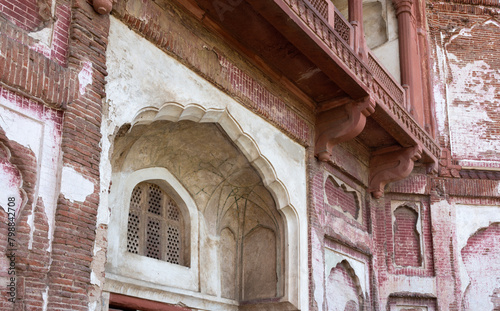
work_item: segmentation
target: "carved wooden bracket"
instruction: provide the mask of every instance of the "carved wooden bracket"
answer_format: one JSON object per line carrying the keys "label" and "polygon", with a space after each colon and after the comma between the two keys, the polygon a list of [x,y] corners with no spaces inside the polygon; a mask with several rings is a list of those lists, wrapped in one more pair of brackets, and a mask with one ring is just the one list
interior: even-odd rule
{"label": "carved wooden bracket", "polygon": [[107,14],[108,14],[111,12],[113,4],[117,1],[115,0],[93,0],[93,7],[95,11],[102,15]]}
{"label": "carved wooden bracket", "polygon": [[342,102],[338,105],[334,105],[334,107],[327,110],[320,111],[317,116],[316,127],[317,134],[315,148],[315,154],[320,161],[328,161],[331,157],[331,150],[334,145],[350,140],[360,134],[366,123],[366,118],[374,112],[375,103],[370,97],[366,97],[360,100],[350,102],[345,104]]}
{"label": "carved wooden bracket", "polygon": [[406,178],[411,172],[414,166],[414,162],[421,158],[422,148],[419,144],[415,146],[406,148],[398,146],[393,146],[374,152],[370,160],[370,167],[369,190],[376,199],[380,198],[383,194],[385,185],[390,182],[400,180]]}

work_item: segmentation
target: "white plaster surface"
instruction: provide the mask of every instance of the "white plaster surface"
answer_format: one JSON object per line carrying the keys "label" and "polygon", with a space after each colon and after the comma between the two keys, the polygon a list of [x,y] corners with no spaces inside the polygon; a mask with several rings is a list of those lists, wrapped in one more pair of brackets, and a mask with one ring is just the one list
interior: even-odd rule
{"label": "white plaster surface", "polygon": [[65,166],[62,170],[61,185],[61,193],[64,197],[72,202],[84,202],[87,196],[94,192],[94,186],[93,182],[85,178],[72,167]]}
{"label": "white plaster surface", "polygon": [[[471,37],[477,24],[470,28],[462,28],[446,42],[444,33],[435,41],[434,82],[434,94],[437,126],[440,136],[446,140],[450,140],[452,155],[459,160],[458,165],[476,168],[500,168],[500,163],[497,159],[500,152],[500,134],[488,130],[496,120],[492,120],[486,111],[486,107],[492,111],[500,107],[500,103],[498,99],[500,75],[500,70],[491,67],[487,62],[489,56],[480,51],[477,60],[467,62],[448,51],[455,40]],[[497,22],[491,20],[486,22],[481,26],[488,25],[495,27],[500,27]],[[485,154],[487,154],[478,159],[478,155]],[[451,80],[450,84],[442,82]]]}
{"label": "white plaster surface", "polygon": [[399,42],[398,38],[396,38],[383,44],[371,50],[373,53],[392,76],[400,85],[401,81],[400,67],[399,46]]}
{"label": "white plaster surface", "polygon": [[[480,229],[488,227],[491,223],[500,222],[500,206],[488,206],[466,205],[456,204],[457,248],[459,252],[465,247],[469,238]],[[461,281],[461,290],[463,294],[470,282],[470,278],[466,270],[462,257],[460,255],[459,265],[459,269]]]}
{"label": "white plaster surface", "polygon": [[442,33],[441,34],[438,42],[434,42],[435,52],[435,58],[433,64],[433,88],[435,107],[436,114],[435,115],[438,133],[446,143],[449,141],[449,134],[447,126],[448,118],[447,100],[448,96],[448,87],[447,83],[443,83],[448,75],[448,69],[446,55],[445,51],[442,47],[444,46],[444,37]]}
{"label": "white plaster surface", "polygon": [[[312,262],[312,268],[313,274],[312,276],[314,284],[314,299],[316,302],[319,311],[323,311],[325,289],[324,287],[325,281],[324,264],[323,247],[318,235],[314,229],[311,234]],[[328,276],[329,272],[325,275]]]}
{"label": "white plaster surface", "polygon": [[[22,186],[22,180],[19,176],[11,174],[13,170],[18,170],[11,164],[6,160],[4,161],[0,161],[0,188],[2,191],[0,194],[0,205],[7,214],[9,212],[9,208],[8,203],[13,202],[11,208],[11,213],[13,208],[16,212],[16,216],[22,204],[23,196],[20,190]],[[14,201],[9,200],[9,198],[14,198]],[[2,152],[8,152],[7,150],[1,151]]]}
{"label": "white plaster surface", "polygon": [[85,61],[83,65],[81,70],[78,75],[79,85],[79,91],[81,95],[84,95],[86,91],[86,87],[91,84],[92,84],[92,63],[88,61]]}
{"label": "white plaster surface", "polygon": [[[34,189],[35,189],[33,205],[24,207],[34,211],[38,198],[42,198],[49,227],[49,251],[51,248],[51,243],[54,226],[54,216],[57,202],[58,176],[59,178],[58,170],[60,154],[61,135],[58,122],[55,118],[55,112],[51,110],[44,110],[41,105],[35,104],[27,105],[23,105],[20,97],[5,92],[0,95],[0,125],[5,132],[8,139],[16,142],[31,150],[36,158],[38,167],[37,181]],[[31,227],[29,247],[31,249],[33,229],[33,221],[31,221]],[[1,202],[5,202],[3,196],[8,195],[7,192],[1,191],[0,196]],[[4,183],[6,175],[1,175],[0,180],[0,184]]]}
{"label": "white plaster surface", "polygon": [[387,287],[384,289],[386,293],[399,292],[410,292],[429,295],[436,296],[436,278],[426,277],[411,276],[401,275],[390,275],[387,283]]}
{"label": "white plaster surface", "polygon": [[101,283],[98,278],[94,271],[92,271],[91,274],[90,279],[90,283],[93,284],[98,285],[96,286],[101,286]]}
{"label": "white plaster surface", "polygon": [[498,142],[500,135],[486,138],[484,136],[489,126],[486,122],[494,122],[479,103],[488,103],[500,105],[495,97],[498,92],[498,88],[493,86],[495,82],[500,81],[500,71],[491,68],[485,61],[481,60],[470,63],[464,64],[455,58],[453,54],[448,53],[448,58],[455,60],[448,63],[453,76],[453,81],[449,85],[449,104],[456,101],[472,103],[469,105],[449,105],[449,119],[451,130],[451,145],[453,154],[457,155],[462,158],[470,158],[474,159],[477,155],[478,150],[483,152],[490,151],[500,154],[500,145]]}
{"label": "white plaster surface", "polygon": [[[194,103],[206,109],[224,109],[229,112],[243,132],[249,135],[255,142],[258,149],[271,165],[278,179],[287,191],[290,203],[299,222],[297,227],[291,228],[300,236],[296,248],[300,254],[298,270],[292,273],[299,279],[300,306],[301,310],[307,310],[308,298],[307,238],[306,185],[305,149],[287,137],[276,128],[245,108],[228,96],[141,37],[137,35],[112,16],[107,54],[107,64],[108,72],[106,90],[108,107],[107,120],[101,131],[103,135],[101,167],[101,178],[106,182],[110,180],[111,165],[109,159],[110,147],[109,138],[120,125],[132,122],[137,112],[146,106],[160,107],[167,102],[175,102],[185,106]],[[109,212],[104,199],[108,184],[101,184],[101,202],[98,219],[105,221]]]}
{"label": "white plaster surface", "polygon": [[42,292],[42,299],[43,303],[42,310],[45,311],[47,310],[48,304],[48,292],[49,288],[48,286],[46,287],[44,292]]}
{"label": "white plaster surface", "polygon": [[42,45],[39,48],[43,47],[49,49],[51,45],[53,32],[53,26],[54,24],[49,25],[51,26],[42,29],[38,31],[29,33],[28,35],[33,38],[39,41],[38,45]]}

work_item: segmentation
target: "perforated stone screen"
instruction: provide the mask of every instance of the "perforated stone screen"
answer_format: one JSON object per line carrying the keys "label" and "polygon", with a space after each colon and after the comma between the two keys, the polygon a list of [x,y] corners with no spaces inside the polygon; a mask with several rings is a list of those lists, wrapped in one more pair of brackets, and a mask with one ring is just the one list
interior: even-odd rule
{"label": "perforated stone screen", "polygon": [[184,251],[182,242],[184,237],[184,225],[182,215],[176,202],[165,193],[158,185],[146,182],[142,182],[135,187],[132,193],[128,219],[127,242],[127,251],[136,254],[181,265],[184,265]]}

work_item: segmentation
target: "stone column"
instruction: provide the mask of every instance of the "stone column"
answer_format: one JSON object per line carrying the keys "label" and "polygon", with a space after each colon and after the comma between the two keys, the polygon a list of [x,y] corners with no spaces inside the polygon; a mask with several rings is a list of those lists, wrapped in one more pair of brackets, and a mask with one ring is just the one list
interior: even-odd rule
{"label": "stone column", "polygon": [[394,5],[398,22],[399,49],[400,53],[401,81],[403,86],[409,94],[407,97],[407,109],[413,116],[421,126],[425,126],[424,117],[424,107],[422,89],[422,71],[417,39],[416,23],[413,11],[413,0],[393,0]]}
{"label": "stone column", "polygon": [[363,11],[362,0],[348,0],[348,15],[349,13],[348,19],[354,29],[354,48],[358,55],[366,59],[367,57],[367,50],[366,43],[364,35],[363,22]]}

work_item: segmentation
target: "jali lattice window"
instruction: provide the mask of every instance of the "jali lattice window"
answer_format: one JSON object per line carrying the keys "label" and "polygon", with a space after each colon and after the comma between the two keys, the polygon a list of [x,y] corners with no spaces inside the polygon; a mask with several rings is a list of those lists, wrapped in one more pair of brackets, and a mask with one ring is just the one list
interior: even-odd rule
{"label": "jali lattice window", "polygon": [[169,262],[174,264],[185,265],[185,252],[183,244],[184,232],[184,225],[182,215],[175,201],[171,198],[157,185],[153,183],[142,182],[135,187],[132,193],[128,220],[127,243],[127,251],[136,254]]}

